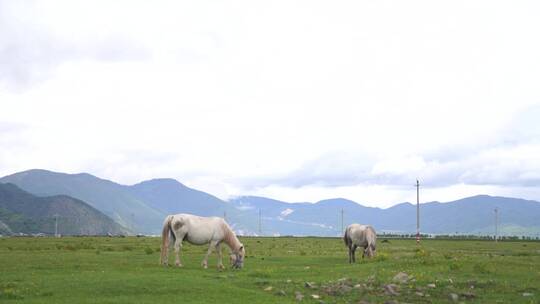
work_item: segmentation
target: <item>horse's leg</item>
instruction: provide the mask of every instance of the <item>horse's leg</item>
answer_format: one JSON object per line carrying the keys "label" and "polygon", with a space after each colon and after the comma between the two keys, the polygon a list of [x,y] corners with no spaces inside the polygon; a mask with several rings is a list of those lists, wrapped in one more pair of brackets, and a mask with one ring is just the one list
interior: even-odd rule
{"label": "horse's leg", "polygon": [[175,265],[179,267],[181,267],[183,266],[180,259],[180,251],[182,246],[183,236],[182,237],[182,238],[177,237],[174,244],[175,258]]}
{"label": "horse's leg", "polygon": [[160,250],[162,250],[162,265],[165,266],[169,266],[168,260],[169,258],[169,250],[172,243],[173,242],[169,239],[162,247],[164,247]]}
{"label": "horse's leg", "polygon": [[221,243],[218,243],[216,246],[216,248],[218,256],[218,263],[217,265],[218,269],[224,269],[223,263],[222,260],[222,256]]}
{"label": "horse's leg", "polygon": [[351,246],[348,246],[349,263],[352,263],[352,255]]}
{"label": "horse's leg", "polygon": [[203,260],[202,265],[206,270],[207,268],[208,262],[208,258],[209,256],[212,252],[217,243],[218,242],[212,241],[211,241],[206,255],[205,256]]}
{"label": "horse's leg", "polygon": [[356,261],[355,256],[355,252],[357,248],[357,246],[355,245],[353,245],[352,250],[352,260],[354,264]]}

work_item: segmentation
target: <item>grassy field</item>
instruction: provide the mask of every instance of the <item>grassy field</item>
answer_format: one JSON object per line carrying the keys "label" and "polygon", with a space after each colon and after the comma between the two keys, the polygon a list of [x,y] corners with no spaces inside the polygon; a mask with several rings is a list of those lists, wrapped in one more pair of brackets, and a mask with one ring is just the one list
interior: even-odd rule
{"label": "grassy field", "polygon": [[[509,242],[424,240],[419,247],[411,240],[378,241],[378,255],[375,259],[360,261],[354,265],[348,265],[346,249],[341,239],[333,238],[242,238],[248,252],[244,269],[217,271],[215,254],[209,261],[209,269],[202,269],[200,263],[207,248],[185,245],[183,256],[184,268],[158,266],[160,239],[156,238],[0,238],[0,303],[59,303],[295,303],[303,297],[302,302],[315,303],[382,303],[394,301],[400,303],[436,303],[453,302],[451,296],[457,297],[457,302],[474,303],[540,303],[540,242]],[[408,275],[399,282],[393,280],[400,271]]]}

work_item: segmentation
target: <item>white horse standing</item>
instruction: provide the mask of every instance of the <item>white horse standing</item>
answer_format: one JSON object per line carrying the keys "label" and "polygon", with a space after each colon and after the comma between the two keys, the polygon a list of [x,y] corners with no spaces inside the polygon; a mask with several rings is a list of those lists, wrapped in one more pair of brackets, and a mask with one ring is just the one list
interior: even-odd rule
{"label": "white horse standing", "polygon": [[343,239],[345,243],[349,250],[349,263],[355,262],[355,252],[358,247],[362,247],[363,249],[362,259],[366,254],[368,257],[372,257],[375,255],[376,247],[376,233],[372,226],[368,225],[352,224],[346,228]]}
{"label": "white horse standing", "polygon": [[162,233],[161,263],[168,266],[168,257],[169,235],[174,241],[175,259],[175,265],[181,267],[182,265],[179,254],[182,246],[182,241],[186,240],[190,243],[196,245],[201,245],[210,244],[202,263],[203,268],[207,268],[208,258],[215,247],[218,255],[218,268],[224,268],[222,261],[221,244],[223,242],[229,246],[231,250],[231,259],[233,268],[242,268],[245,254],[245,250],[243,245],[238,239],[228,224],[222,218],[216,217],[201,217],[189,214],[178,214],[167,216],[164,221]]}

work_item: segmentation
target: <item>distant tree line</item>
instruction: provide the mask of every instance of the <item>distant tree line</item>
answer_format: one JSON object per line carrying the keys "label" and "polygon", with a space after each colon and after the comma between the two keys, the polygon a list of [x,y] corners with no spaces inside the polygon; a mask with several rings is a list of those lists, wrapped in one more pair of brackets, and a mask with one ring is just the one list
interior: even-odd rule
{"label": "distant tree line", "polygon": [[[462,234],[420,234],[421,239],[449,239],[478,240],[495,240],[495,237],[492,235],[484,235]],[[505,241],[540,241],[540,236],[498,236],[498,240]],[[416,234],[405,234],[387,233],[377,234],[377,237],[382,239],[389,238],[414,239],[416,238]]]}

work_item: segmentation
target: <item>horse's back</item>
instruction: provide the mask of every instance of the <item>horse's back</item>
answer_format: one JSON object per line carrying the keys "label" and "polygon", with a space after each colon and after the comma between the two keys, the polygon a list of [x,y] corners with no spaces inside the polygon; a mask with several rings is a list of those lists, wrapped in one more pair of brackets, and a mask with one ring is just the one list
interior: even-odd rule
{"label": "horse's back", "polygon": [[359,246],[366,246],[375,242],[376,240],[376,236],[375,231],[373,227],[369,225],[356,224],[352,224],[347,227],[347,232],[349,239],[350,237],[351,242]]}
{"label": "horse's back", "polygon": [[171,225],[174,231],[180,233],[182,238],[185,238],[188,242],[199,245],[207,243],[214,239],[219,239],[223,237],[223,225],[227,223],[222,218],[216,217],[205,217],[189,214],[182,213],[173,215]]}
{"label": "horse's back", "polygon": [[172,217],[173,221],[176,222],[180,223],[183,225],[187,225],[197,227],[195,226],[206,225],[218,225],[225,221],[222,218],[218,217],[203,217],[191,214],[183,213],[179,213],[181,214],[170,215],[166,218]]}

